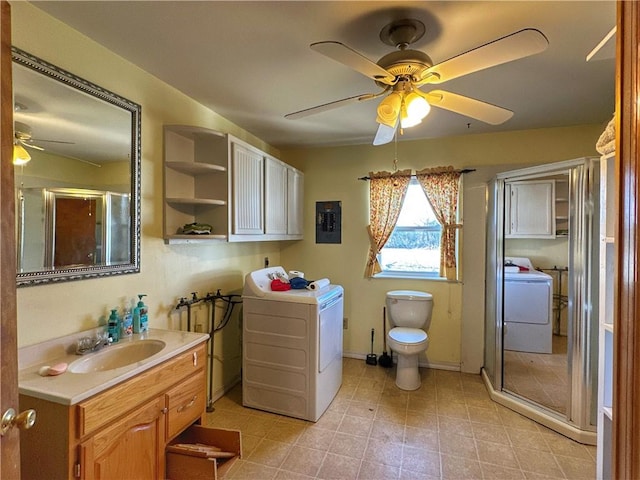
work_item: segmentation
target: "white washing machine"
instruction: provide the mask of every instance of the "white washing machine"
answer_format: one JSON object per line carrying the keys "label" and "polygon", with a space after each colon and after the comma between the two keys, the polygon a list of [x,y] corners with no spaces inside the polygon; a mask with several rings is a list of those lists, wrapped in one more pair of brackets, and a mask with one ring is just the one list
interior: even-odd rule
{"label": "white washing machine", "polygon": [[543,353],[552,353],[553,328],[552,323],[552,277],[546,273],[535,270],[530,260],[522,257],[505,257],[504,292],[504,330],[503,341],[505,349],[524,352]]}
{"label": "white washing machine", "polygon": [[286,272],[282,267],[277,266],[254,271],[246,276],[243,293],[243,405],[249,407],[316,422],[332,401],[341,385],[342,377],[343,325],[343,286],[332,284],[317,291],[305,290],[272,291],[270,287],[273,274]]}

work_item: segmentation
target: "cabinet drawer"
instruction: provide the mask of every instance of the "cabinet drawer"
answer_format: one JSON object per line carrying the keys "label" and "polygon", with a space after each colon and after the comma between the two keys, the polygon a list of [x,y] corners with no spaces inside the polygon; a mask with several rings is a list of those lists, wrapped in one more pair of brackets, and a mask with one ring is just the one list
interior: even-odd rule
{"label": "cabinet drawer", "polygon": [[237,459],[242,457],[241,431],[214,428],[197,425],[193,425],[169,443],[175,446],[183,444],[207,445],[217,447],[221,454],[218,458],[207,458],[207,455],[191,452],[178,453],[180,449],[175,450],[169,447],[166,456],[166,478],[173,480],[215,480],[223,478]]}
{"label": "cabinet drawer", "polygon": [[171,439],[199,418],[204,411],[206,406],[205,397],[205,379],[204,368],[199,373],[175,387],[167,393],[167,405],[168,409],[167,422],[167,439]]}
{"label": "cabinet drawer", "polygon": [[77,405],[77,437],[81,438],[112,422],[134,408],[156,396],[162,394],[182,380],[191,376],[197,372],[201,373],[206,363],[206,342],[111,388]]}

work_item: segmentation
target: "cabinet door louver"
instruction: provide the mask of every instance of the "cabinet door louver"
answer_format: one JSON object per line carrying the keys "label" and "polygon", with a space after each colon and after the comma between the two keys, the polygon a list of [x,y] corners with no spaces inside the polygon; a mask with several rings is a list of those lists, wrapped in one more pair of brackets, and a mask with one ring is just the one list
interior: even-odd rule
{"label": "cabinet door louver", "polygon": [[238,144],[233,144],[233,180],[234,184],[233,199],[233,234],[264,234],[263,195],[263,170],[264,160],[262,155]]}

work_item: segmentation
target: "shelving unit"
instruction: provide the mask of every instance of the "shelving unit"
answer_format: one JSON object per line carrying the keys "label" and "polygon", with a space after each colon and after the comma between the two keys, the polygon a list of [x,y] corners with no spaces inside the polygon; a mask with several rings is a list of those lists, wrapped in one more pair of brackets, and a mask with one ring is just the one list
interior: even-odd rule
{"label": "shelving unit", "polygon": [[567,176],[565,174],[564,178],[556,179],[555,190],[555,237],[568,237],[569,223],[569,188]]}
{"label": "shelving unit", "polygon": [[[179,243],[218,240],[226,240],[228,232],[228,143],[227,136],[219,132],[203,128],[178,125],[166,125],[164,129],[164,238],[167,243]],[[193,222],[209,224],[213,227],[212,233],[207,235],[186,235],[180,233],[182,226]]]}
{"label": "shelving unit", "polygon": [[616,239],[615,235],[617,222],[615,194],[615,165],[616,159],[615,152],[601,157],[600,167],[600,240],[599,291],[599,343],[598,366],[598,415],[597,438],[597,479],[611,479],[611,440],[613,411],[612,406],[613,376],[613,337],[615,328],[614,309],[614,284]]}

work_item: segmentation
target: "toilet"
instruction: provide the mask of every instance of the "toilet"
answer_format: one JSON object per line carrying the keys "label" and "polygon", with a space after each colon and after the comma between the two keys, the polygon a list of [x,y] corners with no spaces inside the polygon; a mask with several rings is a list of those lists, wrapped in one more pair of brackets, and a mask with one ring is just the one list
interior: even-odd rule
{"label": "toilet", "polygon": [[433,300],[431,294],[426,292],[406,290],[387,291],[386,298],[386,307],[388,319],[391,327],[387,335],[387,342],[391,350],[397,354],[397,366],[396,383],[397,387],[403,390],[416,390],[422,385],[418,368],[419,357],[428,347],[428,337],[426,331],[430,327],[432,312]]}

